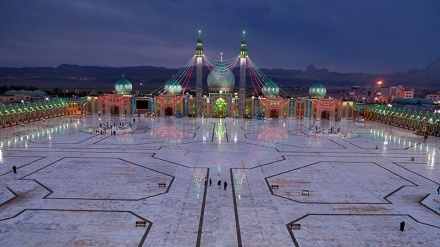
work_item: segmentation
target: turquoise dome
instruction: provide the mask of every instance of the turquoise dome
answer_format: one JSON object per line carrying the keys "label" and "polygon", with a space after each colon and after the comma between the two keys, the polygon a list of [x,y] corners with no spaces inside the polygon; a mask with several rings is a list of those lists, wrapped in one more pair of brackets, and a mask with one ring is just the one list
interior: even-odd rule
{"label": "turquoise dome", "polygon": [[220,91],[229,92],[233,90],[235,83],[235,78],[233,74],[229,69],[224,63],[220,62],[219,64],[215,66],[211,72],[209,74],[207,80],[208,87],[210,92],[216,92]]}
{"label": "turquoise dome", "polygon": [[181,94],[182,88],[180,84],[180,83],[173,79],[171,79],[165,83],[164,89],[167,93],[171,94],[175,94],[176,95]]}
{"label": "turquoise dome", "polygon": [[321,82],[317,81],[318,82],[313,83],[311,87],[309,89],[309,98],[321,99],[325,97],[326,95],[326,89],[324,85]]}
{"label": "turquoise dome", "polygon": [[276,85],[273,81],[269,81],[263,86],[262,91],[264,95],[264,96],[269,97],[275,97],[279,95],[279,89],[278,85]]}
{"label": "turquoise dome", "polygon": [[116,82],[114,88],[115,86],[115,92],[118,94],[131,94],[132,90],[132,85],[130,81],[124,77],[122,77]]}

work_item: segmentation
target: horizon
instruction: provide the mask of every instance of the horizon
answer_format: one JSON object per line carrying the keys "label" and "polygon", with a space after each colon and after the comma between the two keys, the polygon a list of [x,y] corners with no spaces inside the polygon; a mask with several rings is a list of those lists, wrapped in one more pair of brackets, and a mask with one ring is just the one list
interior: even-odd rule
{"label": "horizon", "polygon": [[[15,69],[32,68],[57,68],[63,65],[75,66],[84,67],[90,67],[113,68],[121,68],[142,67],[148,67],[161,68],[173,70],[178,70],[182,68],[180,67],[169,67],[150,65],[139,65],[117,66],[112,66],[90,65],[85,65],[73,64],[63,63],[56,66],[28,66],[18,67],[0,66],[0,68],[11,68]],[[324,67],[318,67],[313,64],[310,64],[306,66],[306,68],[302,69],[292,68],[287,69],[279,68],[261,68],[259,69],[271,70],[275,70],[298,71],[298,70],[302,71],[306,71],[307,67],[311,66],[315,67],[317,70],[326,69],[330,72],[340,73],[345,74],[358,73],[374,75],[383,75],[397,73],[401,73],[416,69],[421,69],[438,60],[440,60],[440,55],[437,59],[427,63],[426,65],[418,68],[413,68],[403,71],[396,71],[388,73],[378,73],[352,72],[338,71],[334,71]],[[204,68],[207,65],[203,65]]]}
{"label": "horizon", "polygon": [[354,2],[338,1],[292,1],[275,4],[261,0],[253,1],[252,5],[233,1],[226,1],[210,3],[193,1],[183,3],[172,1],[137,1],[125,2],[115,1],[95,2],[83,1],[51,0],[34,1],[28,0],[18,1],[6,0],[0,2],[0,27],[3,37],[0,41],[0,67],[56,67],[61,64],[81,64],[80,66],[118,67],[141,66],[150,66],[170,68],[180,68],[194,55],[198,29],[202,30],[204,53],[216,58],[222,49],[226,57],[231,57],[238,53],[242,37],[241,32],[245,29],[249,55],[259,67],[270,69],[303,70],[312,63],[315,67],[347,73],[386,74],[424,67],[440,55],[440,31],[437,27],[440,22],[440,1],[358,1]]}

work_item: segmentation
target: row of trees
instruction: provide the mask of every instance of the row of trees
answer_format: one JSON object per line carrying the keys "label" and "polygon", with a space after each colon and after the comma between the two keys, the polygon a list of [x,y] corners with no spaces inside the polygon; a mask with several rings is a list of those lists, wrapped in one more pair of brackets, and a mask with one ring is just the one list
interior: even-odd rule
{"label": "row of trees", "polygon": [[10,87],[6,86],[0,86],[0,94],[4,94],[6,91],[13,90],[26,90],[33,91],[38,90],[38,88],[33,86],[8,86]]}
{"label": "row of trees", "polygon": [[[80,91],[74,92],[76,91],[63,90],[60,88],[53,88],[55,89],[42,90],[48,95],[57,96],[61,98],[72,97],[74,96],[79,97],[83,97],[87,95],[96,94],[101,94],[102,92],[101,91],[97,92],[93,91]],[[0,86],[0,95],[10,90],[21,90],[32,91],[39,90],[39,88],[32,86],[6,86],[2,85],[4,86]]]}

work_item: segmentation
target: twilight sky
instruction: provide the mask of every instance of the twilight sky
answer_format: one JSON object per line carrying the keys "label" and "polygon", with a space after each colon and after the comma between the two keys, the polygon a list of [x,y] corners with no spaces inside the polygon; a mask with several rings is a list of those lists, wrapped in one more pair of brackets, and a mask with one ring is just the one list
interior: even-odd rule
{"label": "twilight sky", "polygon": [[197,37],[197,30],[201,29],[205,55],[219,59],[221,49],[226,59],[238,55],[242,30],[245,29],[249,56],[261,68],[305,69],[307,65],[312,64],[319,68],[325,67],[332,71],[345,72],[388,73],[424,67],[440,56],[440,0],[300,0],[250,0],[244,1],[216,0],[137,0],[0,0],[0,67],[47,66],[55,67],[64,63],[82,65],[112,66],[116,67],[146,65],[180,68],[194,55]]}

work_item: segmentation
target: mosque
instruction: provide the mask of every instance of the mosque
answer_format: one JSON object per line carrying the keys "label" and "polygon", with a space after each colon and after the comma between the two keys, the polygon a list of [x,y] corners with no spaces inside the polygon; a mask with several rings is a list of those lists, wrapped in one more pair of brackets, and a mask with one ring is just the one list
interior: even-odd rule
{"label": "mosque", "polygon": [[[162,87],[148,96],[141,96],[133,92],[132,83],[123,75],[115,84],[113,94],[109,94],[94,96],[88,96],[84,99],[60,99],[52,100],[47,98],[41,101],[33,102],[22,101],[22,103],[0,105],[0,128],[63,115],[80,114],[135,115],[160,116],[225,118],[251,118],[262,119],[266,118],[329,119],[337,120],[344,119],[354,119],[356,112],[353,102],[330,98],[326,98],[326,88],[319,80],[311,85],[308,96],[297,98],[292,98],[264,74],[249,57],[244,32],[242,38],[238,55],[228,59],[223,59],[222,53],[219,61],[204,54],[200,30],[199,33],[194,56],[174,76],[164,83]],[[189,84],[194,84],[193,71],[195,67],[195,95],[189,93],[190,89]],[[203,64],[210,70],[205,83],[202,72]],[[240,66],[238,79],[232,72],[236,66]],[[252,90],[247,92],[248,86],[252,85]],[[8,101],[13,96],[5,96]]]}
{"label": "mosque", "polygon": [[[296,118],[333,119],[337,120],[341,119],[354,118],[354,111],[353,102],[330,98],[326,98],[326,88],[319,80],[310,86],[308,97],[292,98],[282,90],[276,83],[265,76],[248,55],[244,31],[238,55],[229,59],[223,59],[223,53],[219,61],[204,54],[200,30],[196,46],[195,54],[181,70],[165,83],[160,90],[147,97],[137,95],[132,93],[132,84],[124,76],[115,82],[115,94],[101,95],[97,97],[90,96],[84,110],[86,113],[115,114],[125,115],[130,114],[142,114],[160,116],[224,118],[228,117],[237,118],[283,118],[292,117]],[[195,96],[188,93],[189,86],[194,68],[195,68]],[[202,79],[202,72],[203,64],[211,70],[205,83]],[[239,75],[237,79],[232,72],[235,66],[239,66]],[[248,83],[248,77],[254,89],[250,92],[246,91]]]}

